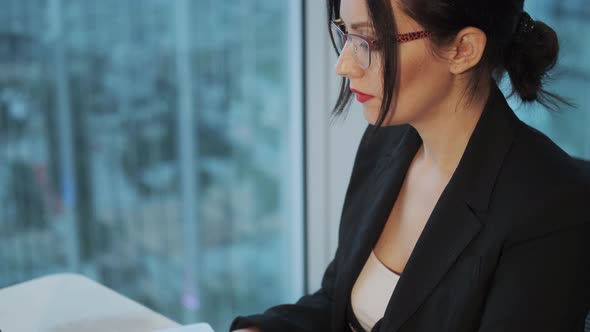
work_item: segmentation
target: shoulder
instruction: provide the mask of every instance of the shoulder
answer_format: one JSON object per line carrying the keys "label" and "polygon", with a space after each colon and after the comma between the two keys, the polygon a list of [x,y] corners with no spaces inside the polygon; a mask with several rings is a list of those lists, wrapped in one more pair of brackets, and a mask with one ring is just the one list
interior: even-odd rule
{"label": "shoulder", "polygon": [[590,194],[590,177],[585,172],[580,161],[573,158],[560,148],[548,137],[532,127],[520,122],[511,148],[507,154],[496,183],[495,206],[508,224],[511,239],[516,242],[527,238],[543,235],[590,223],[590,209],[587,205]]}
{"label": "shoulder", "polygon": [[526,187],[535,187],[536,184],[550,190],[545,190],[547,197],[551,197],[559,193],[563,190],[570,193],[578,192],[580,190],[589,189],[590,184],[589,180],[590,178],[583,168],[581,161],[574,158],[563,150],[548,137],[539,131],[521,122],[520,122],[511,148],[505,160],[505,168],[511,172],[513,176],[518,175],[521,179],[522,184],[530,184]]}

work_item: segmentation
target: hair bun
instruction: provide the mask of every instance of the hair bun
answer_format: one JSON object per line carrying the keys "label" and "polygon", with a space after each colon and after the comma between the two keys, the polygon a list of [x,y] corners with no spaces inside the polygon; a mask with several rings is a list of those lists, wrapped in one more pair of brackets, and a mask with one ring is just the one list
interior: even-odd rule
{"label": "hair bun", "polygon": [[519,22],[518,22],[514,38],[516,43],[522,43],[526,39],[528,34],[534,30],[536,23],[532,18],[527,12],[523,11],[520,15]]}
{"label": "hair bun", "polygon": [[559,44],[557,36],[554,30],[544,23],[540,21],[534,21],[525,11],[520,16],[512,42],[506,54],[505,66],[511,81],[513,89],[513,93],[517,93],[523,101],[528,102],[538,101],[547,106],[547,102],[554,105],[554,95],[549,93],[543,89],[543,84],[548,76],[548,72],[555,66],[558,58],[559,48]]}

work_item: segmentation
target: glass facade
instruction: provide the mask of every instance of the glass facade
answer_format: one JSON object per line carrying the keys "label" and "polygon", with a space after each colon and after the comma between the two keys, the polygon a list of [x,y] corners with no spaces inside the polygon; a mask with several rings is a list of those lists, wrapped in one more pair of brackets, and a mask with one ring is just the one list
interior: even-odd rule
{"label": "glass facade", "polygon": [[301,101],[300,56],[298,1],[254,0],[245,1],[187,0],[0,0],[0,221],[0,288],[47,274],[66,271],[82,273],[179,322],[209,321],[216,330],[226,330],[234,315],[260,311],[276,303],[292,301],[303,292],[302,129],[297,117],[302,117]]}

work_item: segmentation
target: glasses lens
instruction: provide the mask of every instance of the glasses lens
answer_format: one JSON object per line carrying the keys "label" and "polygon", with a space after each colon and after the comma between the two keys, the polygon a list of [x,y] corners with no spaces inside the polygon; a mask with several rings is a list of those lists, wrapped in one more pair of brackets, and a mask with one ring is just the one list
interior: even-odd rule
{"label": "glasses lens", "polygon": [[340,54],[342,51],[345,43],[344,39],[344,35],[342,31],[340,30],[336,24],[332,23],[331,28],[332,37],[333,37],[338,54]]}
{"label": "glasses lens", "polygon": [[356,61],[358,65],[365,69],[369,67],[370,61],[370,52],[369,45],[367,41],[361,38],[354,36],[350,36],[350,40],[355,54]]}
{"label": "glasses lens", "polygon": [[364,39],[354,35],[345,35],[344,33],[336,24],[332,23],[331,28],[332,37],[333,37],[337,51],[339,55],[341,54],[348,41],[349,46],[353,49],[354,54],[356,63],[364,69],[368,68],[370,64],[370,48],[368,42]]}

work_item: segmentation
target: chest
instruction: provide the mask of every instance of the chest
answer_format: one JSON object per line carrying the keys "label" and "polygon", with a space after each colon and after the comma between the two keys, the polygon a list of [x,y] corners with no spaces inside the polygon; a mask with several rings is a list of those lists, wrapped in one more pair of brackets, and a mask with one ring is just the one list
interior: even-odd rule
{"label": "chest", "polygon": [[448,181],[448,178],[416,172],[409,171],[378,240],[374,249],[375,254],[382,263],[391,270],[401,274],[426,224]]}

